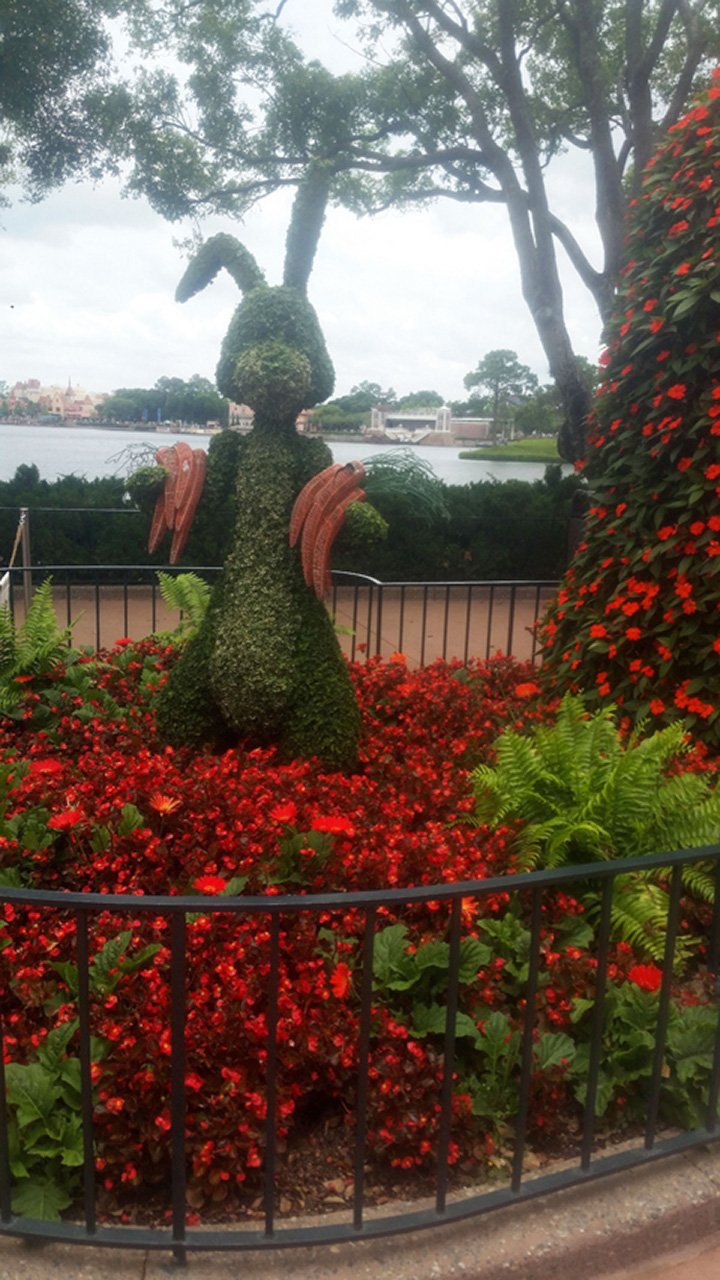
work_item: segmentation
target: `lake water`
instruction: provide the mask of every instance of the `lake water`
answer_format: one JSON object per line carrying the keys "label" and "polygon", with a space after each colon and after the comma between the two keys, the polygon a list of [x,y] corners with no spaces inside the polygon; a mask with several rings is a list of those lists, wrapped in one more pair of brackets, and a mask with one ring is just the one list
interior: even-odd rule
{"label": "lake water", "polygon": [[[208,448],[212,437],[192,434],[165,434],[120,430],[116,431],[95,427],[65,427],[0,423],[0,480],[10,480],[19,465],[36,463],[42,479],[52,481],[63,475],[75,474],[89,479],[116,474],[125,476],[139,465],[139,460],[132,461],[128,453],[146,447],[149,455],[158,447],[184,440],[193,447]],[[449,484],[466,484],[488,479],[533,481],[544,478],[545,463],[476,461],[459,459],[459,449],[427,446],[410,446],[417,456],[429,463],[438,478]],[[335,461],[343,463],[354,460],[362,461],[396,447],[374,443],[334,442],[329,445]]]}

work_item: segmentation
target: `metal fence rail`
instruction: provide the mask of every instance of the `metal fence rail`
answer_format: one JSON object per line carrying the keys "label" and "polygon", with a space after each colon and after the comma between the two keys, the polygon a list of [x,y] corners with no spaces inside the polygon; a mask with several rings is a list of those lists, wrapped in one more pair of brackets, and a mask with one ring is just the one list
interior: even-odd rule
{"label": "metal fence rail", "polygon": [[[335,620],[344,652],[352,661],[363,661],[372,656],[388,657],[395,651],[404,652],[410,666],[421,666],[438,658],[489,658],[499,652],[535,662],[538,656],[535,625],[559,584],[555,581],[511,581],[385,582],[363,575],[334,570],[328,607]],[[36,588],[45,577],[52,577],[55,608],[59,624],[64,627],[78,620],[73,628],[73,642],[98,648],[111,645],[120,637],[139,639],[158,630],[172,630],[179,618],[166,610],[154,568],[146,566],[78,566],[56,565],[11,571],[11,598],[13,611],[18,623],[24,618],[29,574]],[[212,583],[221,571],[216,565],[162,570],[171,573],[194,572]]]}
{"label": "metal fence rail", "polygon": [[[720,843],[705,848],[469,882],[380,891],[237,898],[122,896],[0,888],[0,903],[75,914],[78,976],[79,1055],[82,1089],[84,1221],[44,1222],[16,1217],[12,1214],[7,1117],[0,1106],[0,1233],[73,1243],[171,1250],[180,1263],[191,1250],[246,1250],[337,1243],[410,1231],[459,1220],[716,1141],[720,1072],[720,1019],[716,1030],[704,1126],[658,1141],[658,1120],[684,864],[714,862],[716,888],[720,888]],[[186,1073],[187,961],[186,920],[189,913],[266,917],[270,936],[267,1002],[264,1218],[262,1229],[221,1231],[188,1228],[186,1201]],[[347,1222],[285,1227],[277,1223],[275,1173],[278,1054],[278,1005],[281,921],[298,913],[345,913],[354,908],[364,914],[364,928],[360,969],[353,1193]],[[171,921],[170,1023],[171,1045],[170,1161],[172,1225],[167,1229],[99,1225],[96,1212],[88,942],[89,917],[96,912],[167,917]],[[364,1195],[372,1005],[378,998],[373,989],[373,959],[377,924],[385,908],[396,911],[416,903],[450,903],[449,959],[434,1207],[368,1218]],[[448,1195],[449,1147],[452,1131],[452,1098],[463,901],[500,894],[528,896],[531,938],[523,1020],[518,1104],[510,1184],[504,1188],[454,1199]],[[598,964],[580,1154],[576,1166],[525,1181],[523,1158],[530,1112],[533,1044],[540,968],[543,898],[548,890],[589,880],[602,883],[601,908],[593,949]],[[616,876],[663,867],[669,870],[671,886],[652,1070],[643,1143],[637,1149],[596,1157],[593,1150],[596,1097],[601,1064],[613,887]],[[716,892],[713,917],[707,938],[709,966],[717,976],[720,944],[720,892]],[[5,1094],[3,1038],[0,1021],[0,1098]]]}

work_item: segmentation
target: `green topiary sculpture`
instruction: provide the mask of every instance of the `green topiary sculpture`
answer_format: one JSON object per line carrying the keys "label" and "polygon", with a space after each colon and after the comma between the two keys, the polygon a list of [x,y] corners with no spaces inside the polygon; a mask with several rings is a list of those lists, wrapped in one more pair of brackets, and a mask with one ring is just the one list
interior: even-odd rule
{"label": "green topiary sculpture", "polygon": [[604,380],[590,425],[584,470],[593,500],[583,540],[541,629],[545,674],[562,689],[584,690],[590,706],[614,700],[635,720],[649,713],[656,726],[682,718],[695,733],[720,746],[720,70],[685,118],[675,125],[645,173],[643,193],[628,213],[628,261],[618,286],[617,311],[609,327]]}
{"label": "green topiary sculpture", "polygon": [[[216,374],[223,395],[254,408],[254,429],[235,449],[226,448],[226,432],[214,440],[208,455],[207,495],[228,487],[228,467],[235,472],[236,519],[232,548],[203,621],[157,698],[157,722],[159,734],[171,744],[225,746],[240,738],[259,744],[277,743],[284,758],[318,756],[326,768],[347,769],[356,765],[360,718],[347,667],[323,602],[306,584],[300,550],[289,543],[290,514],[304,486],[333,461],[325,442],[300,437],[294,425],[299,411],[331,395],[335,376],[315,313],[304,293],[312,258],[305,245],[305,275],[299,274],[297,254],[288,253],[283,287],[269,288],[252,256],[230,236],[218,235],[204,244],[189,267],[176,293],[182,302],[211,281],[222,266],[231,273],[245,295],[231,322]],[[295,216],[288,239],[288,248],[299,235]],[[155,533],[163,534],[165,517],[160,510]],[[182,542],[186,522],[175,532]]]}

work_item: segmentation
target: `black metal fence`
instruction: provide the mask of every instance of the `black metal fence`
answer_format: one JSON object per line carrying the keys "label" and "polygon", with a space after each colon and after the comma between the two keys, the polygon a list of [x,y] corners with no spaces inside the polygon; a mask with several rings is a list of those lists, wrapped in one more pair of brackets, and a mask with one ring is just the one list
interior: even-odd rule
{"label": "black metal fence", "polygon": [[[395,650],[405,653],[411,666],[423,665],[438,658],[489,658],[499,652],[535,662],[538,656],[535,624],[557,588],[556,581],[382,582],[370,576],[334,571],[328,607],[338,628],[340,642],[349,659],[360,662],[371,656],[389,657]],[[54,601],[59,623],[66,627],[77,619],[72,640],[98,648],[111,645],[122,636],[138,639],[158,630],[172,629],[179,620],[165,609],[155,570],[146,566],[81,566],[54,565],[32,570],[12,569],[10,597],[15,617],[21,622],[29,593],[23,590],[23,574],[36,588],[45,577],[52,576]],[[202,566],[189,569],[163,570],[171,573],[194,572],[212,583],[221,569]]]}
{"label": "black metal fence", "polygon": [[[171,1250],[179,1262],[196,1250],[246,1250],[337,1243],[416,1230],[467,1218],[716,1141],[720,1072],[720,1020],[715,1035],[705,1108],[705,1123],[689,1131],[663,1136],[658,1134],[661,1091],[667,1075],[665,1055],[684,865],[701,862],[715,864],[716,886],[720,880],[720,844],[699,849],[476,881],[393,890],[334,894],[235,898],[114,896],[0,888],[0,902],[15,907],[75,914],[78,981],[79,1055],[82,1092],[83,1152],[83,1221],[43,1222],[13,1216],[7,1117],[0,1106],[0,1234],[87,1244]],[[268,919],[269,959],[267,983],[264,1211],[262,1228],[243,1230],[194,1229],[187,1224],[186,1179],[186,1060],[187,970],[186,921],[189,913],[249,915]],[[98,1222],[96,1210],[88,919],[98,912],[168,917],[171,923],[170,998],[171,1074],[171,1225],[167,1228],[106,1226]],[[355,978],[359,1003],[354,1138],[355,1153],[352,1198],[345,1221],[283,1227],[277,1221],[276,1182],[277,1077],[282,1046],[278,1039],[278,1002],[282,920],[302,912],[324,915],[353,909],[364,915],[362,958]],[[373,958],[377,928],[388,909],[394,913],[421,903],[449,903],[449,963],[433,1207],[373,1216],[366,1212],[364,1191],[373,1006],[379,1000],[373,979]],[[449,1191],[449,1152],[453,1129],[452,1104],[463,904],[500,893],[527,899],[530,940],[523,1020],[513,1157],[509,1186],[456,1198]],[[582,1134],[574,1166],[528,1179],[522,1170],[532,1104],[533,1043],[541,959],[544,896],[552,889],[566,889],[589,880],[601,886],[599,917],[591,950],[597,963]],[[607,1155],[594,1151],[596,1102],[602,1057],[614,882],[618,876],[661,868],[667,868],[670,880],[669,907],[644,1132],[637,1146]],[[719,892],[706,939],[709,969],[717,975],[720,940]],[[0,1097],[5,1095],[4,1054],[0,1023]]]}

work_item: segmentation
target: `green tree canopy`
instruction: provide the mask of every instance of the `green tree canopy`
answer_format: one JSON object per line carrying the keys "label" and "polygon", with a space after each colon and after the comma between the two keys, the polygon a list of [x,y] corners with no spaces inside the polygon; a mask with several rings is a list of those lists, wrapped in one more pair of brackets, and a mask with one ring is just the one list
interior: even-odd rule
{"label": "green tree canopy", "polygon": [[228,422],[228,403],[209,380],[196,374],[186,381],[176,377],[161,377],[152,389],[120,389],[104,402],[101,409],[102,415],[112,420],[134,422],[168,420],[203,424],[208,421],[219,421],[226,426]]}
{"label": "green tree canopy", "polygon": [[109,78],[110,37],[106,19],[120,8],[116,0],[0,0],[0,171],[9,179],[21,180],[31,196],[38,197],[70,176],[93,173],[99,164],[105,137],[99,114],[100,105],[110,121],[112,93]]}
{"label": "green tree canopy", "polygon": [[433,390],[420,390],[408,394],[400,399],[398,407],[402,410],[411,410],[416,408],[439,407],[445,404],[445,399],[437,392]]}
{"label": "green tree canopy", "polygon": [[529,367],[519,363],[516,352],[506,349],[497,349],[487,353],[478,364],[475,370],[467,374],[464,379],[464,384],[468,389],[479,388],[489,393],[493,423],[493,432],[497,433],[501,412],[506,411],[511,397],[515,398],[528,396],[538,390],[538,379]]}

